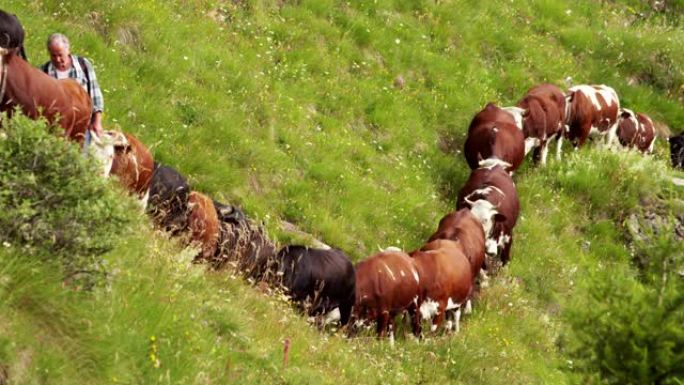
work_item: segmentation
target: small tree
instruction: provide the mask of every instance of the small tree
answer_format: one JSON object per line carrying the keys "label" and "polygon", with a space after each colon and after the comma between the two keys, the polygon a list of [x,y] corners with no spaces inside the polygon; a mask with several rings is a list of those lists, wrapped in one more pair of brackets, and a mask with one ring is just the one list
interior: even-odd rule
{"label": "small tree", "polygon": [[100,256],[112,247],[115,239],[129,221],[122,196],[109,186],[108,182],[99,176],[96,163],[82,154],[78,146],[52,133],[44,121],[33,121],[18,114],[11,120],[3,119],[0,131],[0,229],[0,243],[21,246],[28,256],[61,261],[66,278],[85,272],[102,271]]}
{"label": "small tree", "polygon": [[684,262],[684,243],[673,236],[674,232],[667,232],[637,245],[639,259],[644,262],[638,272],[633,269],[623,271],[611,268],[598,272],[587,280],[587,284],[578,295],[578,299],[566,314],[571,329],[565,339],[567,350],[576,361],[572,365],[590,382],[601,382],[611,384],[682,384],[684,377],[684,279],[679,275]]}

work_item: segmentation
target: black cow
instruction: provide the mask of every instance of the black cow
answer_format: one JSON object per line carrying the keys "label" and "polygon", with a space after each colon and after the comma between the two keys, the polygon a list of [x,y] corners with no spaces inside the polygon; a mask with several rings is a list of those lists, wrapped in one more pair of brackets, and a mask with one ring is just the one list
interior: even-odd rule
{"label": "black cow", "polygon": [[673,168],[679,168],[684,170],[684,132],[676,136],[672,136],[668,139],[670,147],[670,155]]}
{"label": "black cow", "polygon": [[304,304],[310,303],[309,316],[325,314],[339,307],[340,323],[343,327],[348,323],[353,305],[355,301],[355,273],[353,265],[345,253],[338,249],[320,249],[297,245],[290,245],[282,248],[278,253],[276,259],[276,267],[282,283],[294,301]]}
{"label": "black cow", "polygon": [[190,192],[190,188],[185,178],[176,170],[168,166],[160,165],[155,162],[155,168],[151,178],[146,211],[152,218],[155,225],[175,236],[185,230],[187,226],[188,201]]}

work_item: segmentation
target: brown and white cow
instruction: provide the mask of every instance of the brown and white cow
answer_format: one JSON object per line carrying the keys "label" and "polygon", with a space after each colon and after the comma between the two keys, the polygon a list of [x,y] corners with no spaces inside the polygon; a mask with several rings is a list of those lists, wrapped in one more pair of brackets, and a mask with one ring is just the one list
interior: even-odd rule
{"label": "brown and white cow", "polygon": [[472,171],[469,178],[459,192],[457,200],[457,209],[469,208],[481,223],[487,239],[485,245],[487,254],[491,259],[498,254],[504,266],[510,259],[510,251],[513,240],[512,232],[519,214],[520,205],[516,187],[511,177],[501,165],[494,165],[490,167],[482,167]]}
{"label": "brown and white cow", "polygon": [[647,115],[639,113],[635,113],[631,110],[627,109],[621,109],[617,129],[617,137],[621,145],[628,148],[634,148],[643,153],[652,153],[656,136],[653,122]]}
{"label": "brown and white cow", "polygon": [[[473,279],[479,275],[481,268],[485,268],[485,234],[482,225],[476,216],[467,208],[464,208],[445,215],[440,221],[436,232],[431,235],[428,240],[428,244],[438,239],[457,241],[461,243],[464,252],[470,263]],[[424,245],[420,250],[426,250]]]}
{"label": "brown and white cow", "polygon": [[386,336],[390,327],[394,325],[394,319],[398,314],[408,311],[413,322],[413,331],[416,336],[420,335],[420,320],[417,314],[419,305],[420,279],[413,260],[408,254],[398,251],[384,251],[366,258],[355,266],[356,295],[354,310],[354,319],[358,322],[365,320],[376,321],[376,331],[380,337]]}
{"label": "brown and white cow", "polygon": [[[458,241],[439,239],[426,244],[421,250],[412,252],[411,256],[414,260],[420,281],[420,302],[419,306],[420,316],[425,320],[432,320],[431,331],[435,331],[444,321],[447,312],[455,310],[455,328],[458,333],[461,308],[469,299],[473,289],[473,276],[470,262],[464,252],[462,244]],[[445,328],[451,331],[452,325],[450,320]]]}
{"label": "brown and white cow", "polygon": [[566,95],[567,104],[566,121],[568,126],[566,135],[576,148],[583,145],[587,138],[591,135],[598,135],[607,137],[605,143],[609,148],[615,142],[616,136],[618,113],[620,106],[619,99],[614,89],[605,85],[579,85],[569,89]]}
{"label": "brown and white cow", "polygon": [[215,254],[218,246],[219,234],[219,221],[216,209],[214,206],[212,199],[203,194],[193,190],[189,195],[188,202],[188,217],[189,243],[200,246],[201,250],[199,254],[195,257],[194,262],[211,261]]}
{"label": "brown and white cow", "polygon": [[464,154],[471,169],[480,167],[481,162],[490,159],[498,159],[508,163],[507,171],[512,172],[522,163],[525,155],[524,136],[517,126],[513,116],[503,109],[489,102],[473,119],[470,124],[467,137],[464,146]]}
{"label": "brown and white cow", "polygon": [[103,164],[103,176],[108,177],[112,175],[116,176],[123,187],[146,203],[148,191],[154,170],[154,163],[150,150],[132,134],[117,131],[105,131],[101,137],[91,132],[92,138],[92,152],[95,158]]}
{"label": "brown and white cow", "polygon": [[560,161],[563,135],[565,125],[566,103],[565,95],[557,86],[547,83],[543,83],[530,88],[522,99],[513,107],[507,107],[503,109],[512,114],[519,128],[523,132],[525,139],[525,156],[534,148],[533,160],[545,166],[548,152],[548,142],[556,138],[557,143],[556,159]]}

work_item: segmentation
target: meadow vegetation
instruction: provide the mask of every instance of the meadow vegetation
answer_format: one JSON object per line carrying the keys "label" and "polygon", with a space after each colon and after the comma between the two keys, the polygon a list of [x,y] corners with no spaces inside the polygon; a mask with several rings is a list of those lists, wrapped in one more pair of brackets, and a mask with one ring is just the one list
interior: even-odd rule
{"label": "meadow vegetation", "polygon": [[[485,384],[642,383],[679,384],[684,376],[684,305],[682,235],[684,189],[673,185],[667,147],[659,137],[654,156],[608,152],[591,145],[576,152],[566,149],[563,162],[550,161],[544,170],[526,163],[515,175],[522,206],[510,262],[481,294],[458,335],[430,336],[421,342],[400,335],[394,346],[365,334],[352,340],[332,331],[318,332],[282,298],[226,272],[210,273],[190,262],[192,253],[153,229],[150,222],[114,184],[100,181],[78,151],[51,135],[42,123],[19,118],[2,128],[0,146],[0,384],[4,375],[13,384],[371,383],[376,384],[442,383]],[[660,13],[637,1],[411,1],[339,2],[324,0],[278,1],[105,1],[7,0],[2,8],[17,14],[26,29],[28,57],[37,66],[47,59],[44,40],[54,30],[68,34],[75,52],[93,59],[105,95],[107,126],[135,134],[152,149],[155,159],[186,174],[195,189],[243,208],[248,215],[263,222],[280,245],[302,240],[280,226],[285,221],[346,252],[355,262],[388,245],[411,249],[419,246],[454,205],[456,194],[470,172],[460,152],[469,120],[487,101],[513,105],[531,85],[542,82],[606,83],[616,89],[624,106],[650,114],[663,130],[681,131],[684,124],[684,38],[680,2],[673,1]],[[283,366],[283,340],[292,342],[288,366]],[[72,282],[70,272],[85,270],[84,281]],[[655,225],[649,220],[655,212],[661,220]]]}

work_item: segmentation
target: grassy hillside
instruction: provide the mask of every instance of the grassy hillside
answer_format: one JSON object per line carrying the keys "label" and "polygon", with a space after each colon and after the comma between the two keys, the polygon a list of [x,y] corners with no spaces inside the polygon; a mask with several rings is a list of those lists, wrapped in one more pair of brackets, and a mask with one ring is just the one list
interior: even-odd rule
{"label": "grassy hillside", "polygon": [[[92,58],[105,94],[106,124],[135,134],[152,148],[155,158],[187,174],[196,189],[244,208],[249,215],[264,221],[275,239],[284,244],[298,240],[279,227],[286,220],[359,260],[383,246],[416,247],[433,231],[440,217],[453,207],[455,196],[469,172],[460,152],[469,120],[488,100],[511,105],[532,85],[545,80],[559,85],[570,75],[575,83],[606,83],[616,88],[624,106],[644,112],[678,132],[684,124],[684,36],[677,1],[661,14],[635,2],[553,1],[475,2],[388,1],[343,3],[323,0],[287,2],[142,1],[29,2],[9,0],[2,8],[16,13],[26,28],[28,57],[36,66],[47,59],[43,42],[51,31],[65,32],[72,40],[73,51]],[[637,308],[617,325],[631,324],[636,316],[664,326],[672,321],[657,311],[683,291],[676,272],[682,261],[680,240],[662,240],[673,260],[661,275],[674,278],[660,284],[649,279],[648,269],[632,262],[639,256],[660,254],[631,241],[626,223],[632,214],[639,218],[656,209],[663,217],[681,215],[684,190],[673,186],[662,139],[654,157],[607,153],[591,148],[565,153],[564,161],[540,170],[527,164],[516,176],[522,207],[510,264],[485,291],[459,335],[417,341],[400,339],[394,346],[367,336],[352,340],[311,329],[287,304],[226,274],[209,274],[188,262],[188,253],[152,230],[145,217],[135,214],[126,219],[133,224],[119,230],[105,259],[110,278],[88,293],[62,288],[59,265],[36,261],[31,252],[10,242],[0,253],[0,374],[5,367],[13,383],[436,383],[527,384],[624,382],[596,363],[610,360],[580,354],[589,349],[581,330],[595,329],[594,339],[609,346],[608,327],[590,311],[616,312],[621,307]],[[600,293],[617,294],[600,307],[591,299],[604,282],[612,284]],[[289,366],[282,368],[282,340],[293,342]],[[642,295],[620,297],[616,292],[625,289]],[[682,319],[681,305],[674,313]]]}

